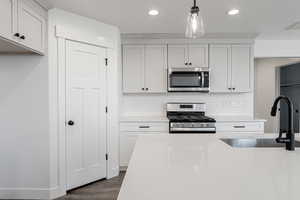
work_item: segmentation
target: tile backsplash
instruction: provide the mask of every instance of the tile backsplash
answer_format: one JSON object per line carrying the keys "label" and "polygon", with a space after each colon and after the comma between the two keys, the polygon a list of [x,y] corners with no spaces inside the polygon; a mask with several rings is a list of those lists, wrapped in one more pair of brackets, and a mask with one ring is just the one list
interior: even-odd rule
{"label": "tile backsplash", "polygon": [[202,102],[207,104],[207,115],[242,115],[253,116],[253,101],[253,93],[229,94],[202,94],[197,93],[193,94],[189,93],[185,94],[179,93],[170,93],[172,94],[159,95],[151,94],[143,95],[139,94],[135,95],[123,95],[121,106],[121,115],[124,116],[130,115],[131,116],[165,116],[166,112],[165,105],[169,102]]}

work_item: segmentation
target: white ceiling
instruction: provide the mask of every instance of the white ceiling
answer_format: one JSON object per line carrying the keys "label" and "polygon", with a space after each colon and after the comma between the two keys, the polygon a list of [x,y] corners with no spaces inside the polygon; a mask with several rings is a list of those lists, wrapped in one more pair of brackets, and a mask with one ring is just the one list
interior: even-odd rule
{"label": "white ceiling", "polygon": [[[192,0],[84,0],[45,0],[50,7],[60,8],[78,14],[98,20],[102,22],[118,26],[122,33],[175,33],[177,34],[184,33],[185,29],[186,16],[192,4]],[[287,27],[300,20],[300,11],[299,13],[300,4],[300,0],[197,0],[201,11],[203,15],[207,33],[242,33],[269,33],[282,32]],[[229,16],[225,13],[232,8],[240,8],[240,16]],[[148,16],[148,10],[153,8],[158,9],[161,14],[157,16]]]}

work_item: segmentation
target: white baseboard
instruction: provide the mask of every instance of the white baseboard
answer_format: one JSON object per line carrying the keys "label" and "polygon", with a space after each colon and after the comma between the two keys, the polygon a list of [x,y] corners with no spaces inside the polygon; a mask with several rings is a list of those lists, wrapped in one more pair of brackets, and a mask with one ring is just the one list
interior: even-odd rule
{"label": "white baseboard", "polygon": [[64,188],[60,187],[54,187],[56,188],[52,188],[50,191],[49,195],[49,199],[55,199],[63,196],[66,195],[66,190]]}
{"label": "white baseboard", "polygon": [[61,191],[60,188],[56,187],[54,188],[0,188],[0,199],[54,199],[65,195],[66,193],[65,191]]}

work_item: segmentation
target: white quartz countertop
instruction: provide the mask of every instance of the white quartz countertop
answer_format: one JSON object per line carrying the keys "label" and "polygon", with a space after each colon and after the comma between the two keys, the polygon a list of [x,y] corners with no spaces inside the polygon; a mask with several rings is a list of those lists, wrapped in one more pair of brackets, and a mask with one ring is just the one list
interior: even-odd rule
{"label": "white quartz countertop", "polygon": [[209,117],[213,117],[217,122],[252,122],[250,121],[259,122],[267,122],[265,121],[267,120],[263,119],[254,118],[250,116],[234,115],[212,115]]}
{"label": "white quartz countertop", "polygon": [[300,181],[300,148],[293,152],[289,152],[282,148],[232,148],[218,139],[216,135],[178,135],[163,134],[159,135],[144,135],[139,137],[119,194],[118,200],[226,200],[300,200],[300,194],[299,185]]}
{"label": "white quartz countertop", "polygon": [[121,116],[120,121],[123,122],[167,122],[169,121],[167,117],[165,116],[144,116],[140,115],[142,116]]}
{"label": "white quartz countertop", "polygon": [[[207,115],[214,118],[218,122],[258,122],[258,121],[264,122],[267,120],[261,119],[256,119],[250,116],[246,116],[228,115]],[[120,121],[123,122],[168,122],[168,120],[166,116],[146,116],[140,115],[142,116],[121,116]]]}

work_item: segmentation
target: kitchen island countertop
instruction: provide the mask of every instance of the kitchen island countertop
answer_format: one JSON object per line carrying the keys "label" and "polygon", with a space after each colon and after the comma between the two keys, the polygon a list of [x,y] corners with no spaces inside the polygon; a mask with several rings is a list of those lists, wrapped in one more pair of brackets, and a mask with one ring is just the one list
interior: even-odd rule
{"label": "kitchen island countertop", "polygon": [[197,200],[201,199],[208,200],[300,200],[299,186],[300,178],[300,148],[293,152],[289,152],[282,148],[232,148],[218,139],[216,135],[178,135],[162,134],[160,135],[145,135],[139,137],[124,180],[119,195],[118,200]]}

